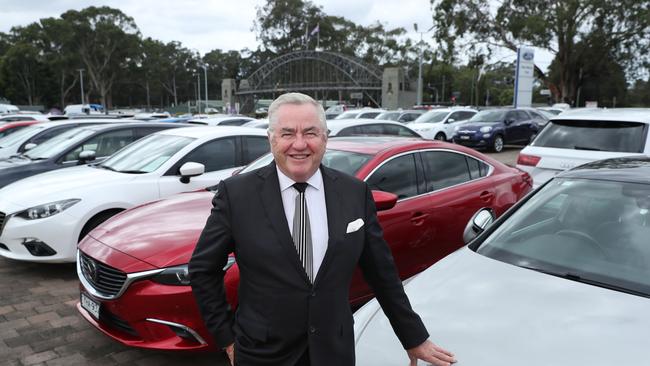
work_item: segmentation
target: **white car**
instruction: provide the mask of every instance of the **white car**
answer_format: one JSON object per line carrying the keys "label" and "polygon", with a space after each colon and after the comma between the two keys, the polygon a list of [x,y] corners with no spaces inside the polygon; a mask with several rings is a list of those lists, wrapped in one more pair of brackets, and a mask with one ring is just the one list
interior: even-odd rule
{"label": "white car", "polygon": [[88,232],[108,218],[125,209],[177,193],[190,191],[210,186],[231,175],[234,171],[270,150],[265,130],[239,127],[187,127],[167,130],[152,134],[127,146],[100,164],[74,167],[40,174],[14,183],[0,189],[0,255],[13,259],[40,262],[75,262],[76,245]]}
{"label": "white car", "polygon": [[[526,197],[492,224],[486,226],[494,217],[487,209],[480,210],[469,223],[465,231],[465,242],[473,241],[407,281],[405,289],[413,308],[421,317],[431,335],[431,340],[454,354],[460,366],[574,366],[647,365],[650,361],[650,219],[650,157],[632,157],[593,162],[556,177],[541,189]],[[408,365],[408,358],[376,300],[372,300],[354,314],[356,366]]]}
{"label": "white car", "polygon": [[449,141],[453,138],[454,128],[464,121],[468,120],[479,111],[468,108],[443,108],[441,109],[433,109],[423,114],[413,121],[407,124],[411,128],[416,131],[425,138],[429,139],[433,139]]}
{"label": "white car", "polygon": [[0,138],[0,159],[6,158],[23,153],[43,142],[66,131],[80,126],[109,123],[115,123],[124,122],[123,120],[107,119],[95,119],[81,120],[73,120],[57,121],[38,123],[21,129],[13,133]]}
{"label": "white car", "polygon": [[541,131],[533,142],[520,151],[516,167],[527,172],[533,177],[533,187],[539,186],[560,172],[588,162],[602,159],[634,155],[650,155],[650,109],[607,109],[585,108],[568,110],[552,118]]}
{"label": "white car", "polygon": [[416,137],[421,138],[420,134],[403,124],[398,122],[377,120],[373,119],[336,119],[332,120],[327,120],[328,134],[329,137],[340,136],[369,135],[373,136],[382,135],[410,137]]}
{"label": "white car", "polygon": [[371,119],[386,111],[386,110],[382,109],[370,108],[364,108],[360,109],[348,110],[343,112],[335,117],[334,119]]}
{"label": "white car", "polygon": [[256,119],[244,116],[235,116],[223,115],[221,116],[215,117],[199,118],[191,119],[186,123],[194,124],[214,126],[241,126],[246,123]]}

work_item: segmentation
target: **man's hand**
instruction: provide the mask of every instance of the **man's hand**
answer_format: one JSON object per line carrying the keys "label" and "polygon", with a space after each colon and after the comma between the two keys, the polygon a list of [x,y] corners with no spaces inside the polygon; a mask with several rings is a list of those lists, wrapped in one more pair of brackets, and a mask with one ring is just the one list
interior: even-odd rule
{"label": "man's hand", "polygon": [[224,350],[229,358],[230,364],[232,366],[234,365],[234,343],[232,343],[224,348]]}
{"label": "man's hand", "polygon": [[418,346],[407,350],[407,353],[410,359],[410,366],[416,366],[418,359],[428,362],[433,365],[440,366],[448,366],[456,362],[456,360],[451,352],[447,351],[428,340]]}

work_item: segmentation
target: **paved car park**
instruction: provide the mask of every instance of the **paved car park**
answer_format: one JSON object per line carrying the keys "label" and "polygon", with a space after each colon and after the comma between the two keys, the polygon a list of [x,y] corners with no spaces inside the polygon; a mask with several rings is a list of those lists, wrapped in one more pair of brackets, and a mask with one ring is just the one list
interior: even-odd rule
{"label": "paved car park", "polygon": [[[223,366],[228,365],[223,355],[218,353],[192,354],[185,354],[150,351],[130,348],[113,341],[96,330],[81,317],[76,310],[79,294],[77,275],[74,264],[50,264],[19,262],[0,257],[0,331],[0,365],[143,365],[202,365]],[[514,166],[519,148],[506,147],[501,154],[488,154],[507,164]]]}

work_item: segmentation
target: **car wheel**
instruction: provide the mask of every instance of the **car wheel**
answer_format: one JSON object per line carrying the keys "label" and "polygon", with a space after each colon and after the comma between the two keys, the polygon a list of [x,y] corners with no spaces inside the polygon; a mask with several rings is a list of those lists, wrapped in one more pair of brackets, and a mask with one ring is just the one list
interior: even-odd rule
{"label": "car wheel", "polygon": [[503,137],[500,135],[496,135],[493,142],[492,149],[493,151],[498,153],[502,151],[504,146],[504,144]]}
{"label": "car wheel", "polygon": [[443,133],[439,133],[435,135],[434,139],[437,140],[442,141],[446,141],[446,138],[444,134]]}

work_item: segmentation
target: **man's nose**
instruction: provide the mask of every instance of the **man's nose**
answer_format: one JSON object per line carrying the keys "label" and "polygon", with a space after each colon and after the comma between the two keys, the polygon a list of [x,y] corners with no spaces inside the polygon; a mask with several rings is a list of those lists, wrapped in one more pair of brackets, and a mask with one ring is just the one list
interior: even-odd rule
{"label": "man's nose", "polygon": [[295,139],[293,143],[293,148],[298,149],[304,149],[307,147],[307,143],[305,138],[304,138],[302,134],[297,134]]}

